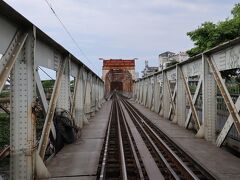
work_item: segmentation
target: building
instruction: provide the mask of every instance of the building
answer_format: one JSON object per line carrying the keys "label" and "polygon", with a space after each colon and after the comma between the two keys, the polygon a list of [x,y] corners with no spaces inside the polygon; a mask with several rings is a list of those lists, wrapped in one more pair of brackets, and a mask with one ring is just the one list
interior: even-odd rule
{"label": "building", "polygon": [[165,68],[170,66],[178,62],[181,62],[187,60],[189,57],[186,52],[180,52],[176,54],[172,52],[168,51],[165,52],[160,54],[159,55],[159,70],[165,69]]}
{"label": "building", "polygon": [[148,65],[148,61],[146,59],[145,63],[145,67],[143,71],[142,72],[142,77],[145,77],[150,75],[153,74],[158,71],[158,67],[151,67]]}

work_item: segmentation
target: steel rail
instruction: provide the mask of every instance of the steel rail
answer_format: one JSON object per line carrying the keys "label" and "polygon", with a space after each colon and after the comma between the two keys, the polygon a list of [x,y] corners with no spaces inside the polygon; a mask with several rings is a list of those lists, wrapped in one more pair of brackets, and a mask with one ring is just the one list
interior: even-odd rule
{"label": "steel rail", "polygon": [[[198,174],[198,178],[203,179],[201,178],[208,179],[216,179],[216,177],[205,169],[200,165],[193,159],[189,156],[180,148],[166,135],[152,122],[146,117],[135,107],[129,102],[124,99],[131,109],[134,109],[133,113],[134,112],[136,112],[142,119],[143,120],[157,133],[159,137],[167,143],[165,144],[170,144],[170,149],[175,152],[183,162],[185,162],[189,165],[187,165],[190,169],[193,173],[194,172],[196,176]],[[198,173],[196,173],[197,171]],[[182,156],[179,156],[180,155]]]}
{"label": "steel rail", "polygon": [[99,180],[103,180],[105,177],[105,173],[106,163],[108,148],[109,143],[110,127],[112,119],[111,117],[112,117],[113,104],[112,103],[110,112],[109,116],[109,120],[107,128],[106,139],[104,149],[103,161],[102,162],[100,174]]}
{"label": "steel rail", "polygon": [[123,145],[121,130],[121,127],[119,117],[119,110],[116,106],[117,121],[118,127],[118,134],[119,142],[120,150],[121,164],[122,178],[123,180],[127,180],[127,173],[125,159]]}
{"label": "steel rail", "polygon": [[[136,120],[138,120],[137,124],[138,123],[142,130],[143,129],[144,129],[143,125],[140,124],[142,123],[146,127],[157,140],[162,144],[166,151],[168,151],[175,160],[175,161],[185,172],[184,174],[189,176],[190,178],[195,179],[199,179],[186,165],[168,146],[153,130],[145,121],[128,103],[126,100],[123,100],[128,107],[128,108],[132,110],[129,112],[135,112],[135,116],[134,116]],[[142,122],[140,123],[139,123],[139,121]],[[146,131],[142,131],[145,132],[146,134]]]}
{"label": "steel rail", "polygon": [[132,138],[131,140],[130,130],[129,126],[126,120],[126,118],[123,111],[121,104],[119,102],[118,106],[119,104],[119,108],[123,116],[123,122],[126,129],[127,134],[130,144],[133,154],[135,162],[136,162],[136,166],[137,166],[140,177],[141,180],[144,180],[144,177],[140,163],[135,149],[134,146]]}
{"label": "steel rail", "polygon": [[[173,169],[172,168],[166,159],[160,151],[156,145],[148,134],[139,122],[134,114],[130,111],[127,112],[135,119],[133,119],[138,125],[140,129],[141,129],[145,136],[148,140],[152,146],[154,150],[162,161],[167,168],[170,174],[174,179],[179,180],[180,180],[180,179]],[[125,102],[123,101],[122,101],[126,108],[127,108],[127,106]]]}

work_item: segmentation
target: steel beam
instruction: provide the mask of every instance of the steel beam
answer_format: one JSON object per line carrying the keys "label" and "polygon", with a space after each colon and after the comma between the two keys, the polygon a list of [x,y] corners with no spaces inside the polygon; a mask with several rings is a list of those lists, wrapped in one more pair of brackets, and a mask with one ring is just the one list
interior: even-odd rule
{"label": "steel beam", "polygon": [[185,122],[186,116],[185,112],[186,108],[186,97],[184,84],[184,80],[182,76],[180,71],[180,67],[178,65],[177,67],[176,86],[177,86],[176,103],[176,117],[178,125],[183,127]]}
{"label": "steel beam", "polygon": [[62,81],[64,75],[65,67],[68,62],[68,58],[63,59],[65,60],[60,61],[59,67],[57,73],[57,77],[54,86],[52,94],[50,101],[49,106],[45,120],[45,121],[41,137],[38,150],[41,158],[44,159],[45,153],[48,143],[49,136],[51,125],[54,115],[57,104],[57,101],[60,94],[60,90]]}
{"label": "steel beam", "polygon": [[[37,87],[37,89],[41,99],[41,102],[43,106],[44,113],[47,114],[48,106],[48,105],[45,93],[44,94],[44,89],[42,85],[40,77],[38,73],[38,68],[35,69],[35,73],[34,75]],[[52,121],[51,123],[51,131],[54,139],[56,139],[56,132],[55,127]]]}
{"label": "steel beam", "polygon": [[[229,115],[226,122],[225,123],[220,133],[217,138],[216,143],[216,144],[219,148],[223,143],[227,136],[227,135],[229,132],[234,123],[234,121],[231,115]],[[239,96],[235,104],[236,108],[239,113],[240,110],[240,96]]]}
{"label": "steel beam", "polygon": [[[20,45],[15,46],[14,51],[11,55],[12,59],[9,59],[7,67],[8,67],[7,73],[9,73],[8,70],[12,69],[10,77],[11,79],[11,101],[10,128],[10,179],[23,180],[27,179],[28,180],[35,178],[34,174],[35,170],[35,163],[36,137],[35,130],[36,132],[36,118],[34,110],[34,102],[36,102],[36,97],[34,75],[35,64],[34,60],[35,40],[35,29],[33,26],[33,30],[28,31],[28,38],[26,39],[27,36],[25,32],[23,36],[21,36]],[[21,51],[19,50],[23,47]],[[14,57],[12,56],[14,53]]]}
{"label": "steel beam", "polygon": [[190,107],[192,111],[192,115],[195,123],[195,125],[198,131],[200,128],[200,123],[197,113],[196,109],[193,102],[192,97],[188,84],[187,79],[186,81],[185,76],[183,72],[179,66],[179,71],[182,76],[186,92],[186,93]]}
{"label": "steel beam", "polygon": [[[202,86],[203,76],[201,75],[198,82],[195,93],[194,92],[193,100],[192,100],[194,105],[196,104],[197,100],[198,96],[199,98],[200,91]],[[188,112],[186,121],[185,122],[185,128],[189,128],[187,127],[189,126],[192,115],[192,109],[190,108]]]}
{"label": "steel beam", "polygon": [[160,84],[157,79],[157,76],[155,79],[155,84],[154,89],[155,87],[154,94],[154,112],[158,113],[158,109],[160,102],[160,95],[159,97],[160,91]]}
{"label": "steel beam", "polygon": [[163,113],[163,117],[168,119],[169,112],[170,108],[171,97],[168,89],[168,81],[166,72],[163,72],[163,107],[162,105]]}
{"label": "steel beam", "polygon": [[238,111],[235,106],[230,95],[224,82],[219,71],[215,62],[213,58],[209,57],[206,58],[206,59],[213,72],[213,75],[219,89],[223,97],[225,103],[229,112],[232,117],[236,128],[238,132],[239,135],[240,133],[240,117],[238,113]]}
{"label": "steel beam", "polygon": [[170,83],[168,79],[167,80],[167,85],[170,96],[170,107],[168,117],[169,121],[171,118],[172,113],[173,115],[173,120],[172,118],[173,122],[177,123],[176,122],[175,120],[177,119],[174,119],[176,111],[176,106],[175,108],[176,104],[175,106],[176,91],[177,86],[175,85],[174,91],[173,94],[172,94],[170,86]]}
{"label": "steel beam", "polygon": [[88,119],[90,118],[91,108],[91,92],[92,94],[91,89],[91,80],[92,78],[90,73],[87,73],[86,77],[85,86],[85,90],[84,105],[84,110],[86,118],[84,122],[84,123],[88,124]]}
{"label": "steel beam", "polygon": [[77,126],[81,128],[83,127],[84,113],[84,89],[83,72],[83,67],[79,68],[78,74],[76,78],[76,84],[74,92],[73,106],[73,110],[72,113],[74,118],[75,118]]}
{"label": "steel beam", "polygon": [[15,35],[13,39],[8,48],[1,59],[0,64],[0,92],[1,92],[9,76],[11,71],[24,44],[27,38],[28,34],[29,33],[24,33],[20,31],[18,31]]}
{"label": "steel beam", "polygon": [[70,66],[69,68],[70,62],[70,57],[68,57],[63,61],[67,61],[65,63],[65,68],[64,70],[60,81],[61,81],[60,91],[59,92],[59,96],[57,100],[57,104],[56,108],[65,110],[70,111],[70,95],[71,97],[70,90]]}
{"label": "steel beam", "polygon": [[203,112],[202,110],[203,115],[204,133],[205,138],[208,142],[209,141],[215,142],[215,125],[216,127],[215,123],[217,118],[217,103],[216,101],[217,91],[216,87],[217,88],[212,72],[210,72],[210,68],[206,59],[206,56],[204,55],[202,56],[203,66],[203,90],[202,88],[203,94]]}

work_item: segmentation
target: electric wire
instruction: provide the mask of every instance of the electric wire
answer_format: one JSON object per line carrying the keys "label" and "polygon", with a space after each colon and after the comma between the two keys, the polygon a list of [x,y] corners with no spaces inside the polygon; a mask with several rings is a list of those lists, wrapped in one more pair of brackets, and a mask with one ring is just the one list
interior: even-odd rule
{"label": "electric wire", "polygon": [[96,71],[98,74],[99,72],[99,71],[95,66],[84,52],[80,47],[77,42],[72,35],[68,29],[60,18],[55,11],[53,7],[49,2],[48,0],[43,0],[47,3],[48,7],[52,10],[51,11],[58,20],[62,26],[65,31],[68,35],[75,45],[86,59],[88,60]]}
{"label": "electric wire", "polygon": [[41,70],[42,70],[42,72],[48,76],[51,80],[56,80],[54,79],[44,70],[39,66],[38,68]]}

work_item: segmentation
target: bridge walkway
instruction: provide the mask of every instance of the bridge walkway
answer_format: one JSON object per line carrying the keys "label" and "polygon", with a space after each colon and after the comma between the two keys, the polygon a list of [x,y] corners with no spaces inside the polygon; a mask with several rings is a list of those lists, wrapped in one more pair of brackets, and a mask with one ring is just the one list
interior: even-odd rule
{"label": "bridge walkway", "polygon": [[[108,120],[111,105],[111,101],[107,101],[103,106],[90,121],[89,125],[86,125],[82,132],[81,138],[75,143],[67,146],[54,157],[47,166],[53,179],[75,180],[73,179],[87,180],[96,179],[97,170],[98,164]],[[153,122],[157,127],[171,138],[171,139],[197,162],[214,176],[218,179],[229,179],[234,180],[240,179],[240,159],[228,152],[203,139],[196,138],[194,133],[174,124],[168,120],[161,117],[143,106],[132,101],[130,101],[136,108]]]}
{"label": "bridge walkway", "polygon": [[223,179],[240,180],[240,158],[237,157],[226,151],[207,141],[203,139],[196,138],[194,133],[183,128],[160,116],[156,113],[151,111],[147,108],[137,103],[130,101],[135,107],[149,119],[162,131],[166,134],[180,147],[187,153],[197,162],[212,173],[217,179]]}
{"label": "bridge walkway", "polygon": [[111,101],[107,101],[107,102],[103,104],[102,108],[97,112],[93,118],[89,120],[89,124],[85,125],[81,133],[81,137],[78,141],[73,144],[68,145],[63,148],[49,163],[47,167],[50,172],[52,179],[56,179],[73,180],[77,179],[80,180],[89,180],[96,179],[97,169],[103,142],[104,140],[105,133],[107,126],[108,118],[111,107]]}

